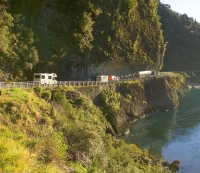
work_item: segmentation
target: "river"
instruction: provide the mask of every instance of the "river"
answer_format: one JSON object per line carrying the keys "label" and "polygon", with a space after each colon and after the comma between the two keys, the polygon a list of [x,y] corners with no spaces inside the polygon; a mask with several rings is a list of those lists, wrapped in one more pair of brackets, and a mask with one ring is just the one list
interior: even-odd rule
{"label": "river", "polygon": [[125,137],[125,141],[129,143],[134,143],[139,147],[143,149],[147,149],[151,155],[157,158],[163,157],[162,158],[170,163],[174,160],[180,160],[181,164],[178,173],[200,173],[200,89],[192,89],[187,93],[186,97],[182,98],[178,107],[174,110],[170,110],[163,112],[159,112],[155,114],[141,119],[131,125],[130,130],[130,134]]}

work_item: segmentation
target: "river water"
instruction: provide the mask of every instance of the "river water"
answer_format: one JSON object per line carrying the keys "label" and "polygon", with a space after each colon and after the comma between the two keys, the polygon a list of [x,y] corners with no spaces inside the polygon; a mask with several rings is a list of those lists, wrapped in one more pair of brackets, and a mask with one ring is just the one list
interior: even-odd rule
{"label": "river water", "polygon": [[178,173],[200,173],[200,90],[196,89],[191,89],[184,98],[181,99],[179,107],[174,110],[164,111],[166,112],[160,112],[150,116],[141,119],[131,125],[130,130],[130,134],[125,137],[125,141],[129,143],[134,143],[139,147],[143,149],[147,149],[151,155],[157,158],[163,157],[162,158],[170,163],[174,160],[180,160],[181,164]]}

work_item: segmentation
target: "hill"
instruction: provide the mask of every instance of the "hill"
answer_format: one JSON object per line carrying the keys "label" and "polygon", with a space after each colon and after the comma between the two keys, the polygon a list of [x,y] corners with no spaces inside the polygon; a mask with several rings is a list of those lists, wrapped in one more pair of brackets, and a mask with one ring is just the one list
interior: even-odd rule
{"label": "hill", "polygon": [[[139,69],[153,69],[157,70],[162,68],[165,49],[164,39],[161,28],[160,18],[157,14],[158,2],[154,0],[127,0],[123,1],[119,0],[100,0],[102,1],[93,0],[83,1],[61,0],[57,1],[53,0],[38,0],[34,1],[28,0],[1,0],[0,8],[1,16],[0,35],[3,42],[1,43],[0,58],[1,64],[0,79],[4,80],[5,73],[14,80],[32,80],[33,72],[56,72],[61,80],[75,80],[93,78],[98,72],[93,70],[94,74],[90,74],[91,70],[88,68],[93,65],[96,67],[106,62],[112,62],[109,67],[113,67],[112,63],[125,67],[130,67],[132,71]],[[113,73],[117,72],[117,68],[114,72]]]}
{"label": "hill", "polygon": [[200,24],[193,19],[188,17],[187,14],[180,14],[170,9],[167,5],[160,3],[159,4],[158,13],[161,17],[162,28],[164,37],[165,38],[165,42],[167,42],[167,47],[164,59],[164,65],[163,70],[168,71],[185,71],[190,70],[192,71],[199,70],[200,62],[200,51],[199,47],[200,43]]}
{"label": "hill", "polygon": [[69,86],[68,88],[56,88],[48,90],[44,90],[41,88],[34,88],[35,92],[31,90],[10,89],[9,95],[5,89],[2,92],[0,103],[0,172],[9,173],[59,173],[111,172],[119,173],[124,172],[137,172],[141,173],[145,172],[167,172],[162,166],[162,161],[149,156],[147,151],[142,151],[133,144],[127,144],[121,140],[113,137],[105,131],[112,128],[106,120],[99,108],[94,105],[90,99],[83,95],[72,90]]}

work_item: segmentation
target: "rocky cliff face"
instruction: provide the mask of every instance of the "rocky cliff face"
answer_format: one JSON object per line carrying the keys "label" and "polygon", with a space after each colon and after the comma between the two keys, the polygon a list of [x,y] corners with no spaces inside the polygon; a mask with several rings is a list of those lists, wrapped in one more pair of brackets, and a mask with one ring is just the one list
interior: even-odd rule
{"label": "rocky cliff face", "polygon": [[145,93],[148,105],[147,106],[146,112],[147,114],[152,113],[156,111],[161,110],[161,111],[169,109],[173,109],[178,106],[179,103],[178,98],[176,91],[177,90],[169,85],[171,78],[169,77],[166,78],[159,78],[153,79],[147,82],[145,86]]}
{"label": "rocky cliff face", "polygon": [[[160,63],[148,64],[142,64],[134,66],[135,65],[125,65],[114,62],[108,61],[107,62],[99,63],[98,65],[96,64],[90,64],[87,69],[83,67],[82,68],[80,75],[79,73],[81,79],[86,79],[97,80],[95,79],[97,75],[107,75],[111,74],[117,76],[123,76],[129,74],[135,73],[137,71],[150,70],[154,69],[155,70],[159,70]],[[75,73],[76,75],[76,71],[74,71]]]}
{"label": "rocky cliff face", "polygon": [[[89,96],[90,96],[94,103],[98,105],[101,104],[102,111],[108,116],[108,120],[111,124],[115,130],[116,134],[123,134],[129,131],[128,127],[128,123],[136,120],[140,118],[151,114],[157,111],[161,111],[169,109],[173,109],[178,106],[178,98],[177,93],[175,88],[170,85],[171,77],[167,77],[165,78],[156,78],[148,80],[119,83],[116,85],[112,85],[108,86],[108,85],[97,86],[91,87],[93,86],[81,87],[75,89],[78,91],[84,93]],[[101,100],[101,102],[98,101]]]}

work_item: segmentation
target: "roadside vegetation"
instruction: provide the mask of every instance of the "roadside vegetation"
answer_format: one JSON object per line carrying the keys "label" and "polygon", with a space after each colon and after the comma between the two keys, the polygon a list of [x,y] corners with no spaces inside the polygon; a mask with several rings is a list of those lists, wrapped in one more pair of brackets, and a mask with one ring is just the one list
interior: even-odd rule
{"label": "roadside vegetation", "polygon": [[64,87],[62,88],[56,88],[48,90],[40,88],[30,89],[29,90],[11,89],[9,95],[7,90],[2,90],[2,94],[0,97],[0,172],[5,173],[73,173],[98,173],[102,172],[111,173],[123,173],[136,172],[140,173],[153,172],[168,172],[161,166],[161,160],[157,160],[153,159],[149,156],[147,151],[143,151],[133,144],[126,144],[122,139],[117,139],[107,131],[112,131],[112,126],[106,120],[100,109],[94,105],[90,99],[83,95],[75,91],[71,88]]}
{"label": "roadside vegetation", "polygon": [[174,72],[172,74],[172,79],[171,77],[172,81],[173,82],[171,82],[174,88],[177,89],[178,89],[185,86],[186,81],[190,76],[186,73],[188,72],[179,72],[181,73],[176,72],[178,73]]}

